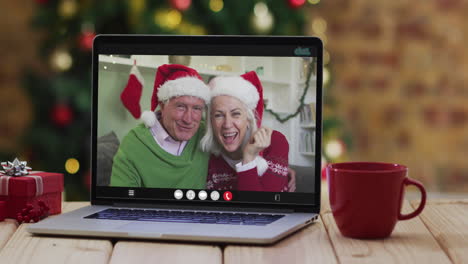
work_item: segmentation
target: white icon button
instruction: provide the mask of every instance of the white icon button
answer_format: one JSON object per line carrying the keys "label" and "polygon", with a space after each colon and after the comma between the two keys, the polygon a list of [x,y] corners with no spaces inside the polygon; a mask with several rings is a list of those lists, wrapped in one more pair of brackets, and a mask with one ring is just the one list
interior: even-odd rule
{"label": "white icon button", "polygon": [[186,195],[187,199],[192,200],[194,199],[196,195],[194,191],[192,190],[188,190],[190,191],[187,191]]}
{"label": "white icon button", "polygon": [[280,198],[280,194],[275,194],[274,199],[276,201],[280,201],[281,197]]}
{"label": "white icon button", "polygon": [[220,195],[218,191],[212,191],[210,195],[211,199],[216,201],[217,200],[220,198]]}
{"label": "white icon button", "polygon": [[175,199],[180,200],[183,196],[183,191],[181,190],[176,190],[174,193],[174,195]]}
{"label": "white icon button", "polygon": [[205,200],[207,197],[207,192],[203,190],[201,191],[199,191],[198,196],[199,199],[201,200]]}

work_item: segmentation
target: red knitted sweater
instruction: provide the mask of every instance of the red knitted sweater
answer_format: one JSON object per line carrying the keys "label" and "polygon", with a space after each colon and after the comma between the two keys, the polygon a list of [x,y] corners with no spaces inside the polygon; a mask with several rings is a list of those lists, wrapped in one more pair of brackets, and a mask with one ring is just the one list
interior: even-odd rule
{"label": "red knitted sweater", "polygon": [[288,191],[288,159],[289,145],[284,135],[279,132],[274,130],[272,134],[271,143],[269,147],[263,150],[263,158],[268,162],[268,169],[262,176],[258,176],[256,167],[252,169],[238,173],[226,162],[222,156],[217,157],[213,155],[210,156],[207,181],[207,189],[220,190],[258,191],[279,192],[284,192]]}

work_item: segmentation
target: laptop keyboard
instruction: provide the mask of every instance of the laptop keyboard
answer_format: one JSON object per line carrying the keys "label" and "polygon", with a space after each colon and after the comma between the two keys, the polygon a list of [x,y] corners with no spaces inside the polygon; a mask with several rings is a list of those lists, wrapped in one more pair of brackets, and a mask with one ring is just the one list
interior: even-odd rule
{"label": "laptop keyboard", "polygon": [[121,220],[139,221],[162,222],[189,223],[223,224],[240,225],[252,225],[263,226],[271,223],[285,216],[284,215],[276,214],[235,213],[219,212],[182,211],[160,210],[126,209],[116,209],[112,208],[101,211],[85,217],[83,218],[94,219]]}

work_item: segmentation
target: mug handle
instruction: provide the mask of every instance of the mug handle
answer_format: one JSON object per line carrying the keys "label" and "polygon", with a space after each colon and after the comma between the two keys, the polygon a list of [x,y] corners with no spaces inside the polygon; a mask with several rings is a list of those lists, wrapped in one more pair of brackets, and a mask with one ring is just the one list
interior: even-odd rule
{"label": "mug handle", "polygon": [[420,191],[421,193],[421,201],[418,208],[416,210],[409,214],[401,214],[401,209],[400,207],[400,212],[398,214],[398,220],[407,220],[412,218],[420,214],[424,208],[426,203],[426,193],[425,189],[421,183],[413,179],[409,178],[405,178],[403,182],[403,186],[412,185],[416,186]]}

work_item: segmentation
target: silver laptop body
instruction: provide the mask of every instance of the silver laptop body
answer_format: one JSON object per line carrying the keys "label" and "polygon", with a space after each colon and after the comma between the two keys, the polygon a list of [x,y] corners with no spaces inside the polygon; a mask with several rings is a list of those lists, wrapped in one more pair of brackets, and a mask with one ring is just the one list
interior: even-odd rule
{"label": "silver laptop body", "polygon": [[[274,242],[313,222],[318,216],[320,208],[320,181],[321,123],[322,87],[322,45],[319,39],[312,37],[257,37],[235,36],[161,36],[139,35],[100,35],[94,40],[93,59],[92,170],[91,205],[63,214],[49,217],[37,223],[28,226],[27,230],[36,235],[44,234],[65,236],[110,237],[161,240],[199,241],[222,243],[243,243],[266,244]],[[173,194],[176,189],[160,189],[113,187],[109,186],[109,172],[103,171],[105,161],[99,158],[105,148],[106,132],[98,130],[111,121],[112,115],[106,113],[107,99],[100,97],[105,82],[101,71],[115,69],[116,76],[127,76],[134,61],[140,66],[140,71],[149,76],[154,76],[155,65],[172,62],[177,57],[185,60],[190,57],[190,65],[202,74],[204,79],[226,69],[226,74],[243,73],[247,70],[255,70],[264,84],[265,101],[273,110],[278,109],[282,116],[293,113],[298,105],[301,94],[307,85],[309,89],[304,97],[310,112],[300,109],[300,113],[288,122],[282,123],[269,114],[264,113],[264,124],[285,134],[289,142],[289,165],[296,173],[296,192],[233,192],[231,201],[222,200],[201,199],[175,199]],[[126,220],[122,219],[100,219],[88,217],[108,209],[123,209],[155,211],[199,212],[206,213],[274,215],[283,217],[266,225],[245,224],[207,223]],[[113,82],[122,84],[114,87],[117,98],[127,81],[121,77]],[[285,82],[277,82],[268,80],[283,75],[290,67],[295,76],[284,75]],[[285,99],[280,85],[295,91],[289,93],[290,98]],[[207,64],[218,65],[211,68],[199,62],[206,57]],[[149,80],[150,91],[153,80]],[[241,69],[237,69],[239,60]],[[121,134],[127,132],[122,129]]]}

